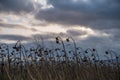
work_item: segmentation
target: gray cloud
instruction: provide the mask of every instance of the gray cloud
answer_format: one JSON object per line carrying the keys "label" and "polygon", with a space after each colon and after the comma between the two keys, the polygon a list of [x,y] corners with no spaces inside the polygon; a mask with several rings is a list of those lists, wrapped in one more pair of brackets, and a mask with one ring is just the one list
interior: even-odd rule
{"label": "gray cloud", "polygon": [[119,41],[120,41],[120,30],[118,29],[110,29],[108,30],[103,30],[102,32],[106,33],[110,35],[110,39],[116,42]]}
{"label": "gray cloud", "polygon": [[38,31],[38,30],[34,28],[30,28],[30,30],[36,32],[34,31]]}
{"label": "gray cloud", "polygon": [[75,37],[75,36],[79,36],[87,34],[85,31],[74,29],[69,29],[71,30],[67,30],[67,34]]}
{"label": "gray cloud", "polygon": [[[116,28],[120,28],[120,10],[119,11],[120,5],[120,1],[118,0],[89,0],[85,2],[84,0],[65,0],[64,1],[60,0],[47,0],[47,3],[55,7],[53,8],[42,10],[39,7],[40,11],[35,15],[35,18],[40,20],[44,20],[51,23],[51,22],[54,23],[70,25],[81,25],[95,29],[103,29]],[[32,0],[1,0],[0,3],[0,12],[12,12],[16,13],[25,12],[29,12],[34,10],[34,6],[35,4],[40,7],[40,4],[34,3],[33,4]],[[45,24],[41,24],[40,23],[36,24],[32,24],[33,26],[36,25],[44,25],[45,27]]]}
{"label": "gray cloud", "polygon": [[1,27],[0,30],[1,31],[2,31]]}
{"label": "gray cloud", "polygon": [[8,23],[0,22],[0,27],[3,28],[10,28],[14,29],[12,28],[17,29],[25,29],[33,31],[39,31],[37,29],[33,28],[28,28],[25,26],[21,24],[12,24]]}
{"label": "gray cloud", "polygon": [[120,15],[120,9],[119,11],[120,5],[120,1],[118,0],[87,0],[90,2],[85,2],[82,0],[77,0],[77,2],[72,1],[74,0],[68,0],[70,1],[66,0],[62,1],[63,0],[48,0],[48,3],[53,5],[55,7],[51,9],[41,10],[39,12],[35,17],[38,19],[42,20],[46,20],[48,22],[63,24],[72,25],[81,25],[89,27],[96,29],[101,29],[116,28],[120,28],[120,17],[119,13]]}
{"label": "gray cloud", "polygon": [[33,10],[34,8],[33,4],[31,0],[0,0],[0,12],[13,12],[17,13],[25,11],[23,12],[29,12]]}
{"label": "gray cloud", "polygon": [[14,41],[21,40],[30,40],[32,38],[28,37],[27,37],[19,35],[11,35],[7,34],[9,35],[0,35],[0,39],[3,40],[10,40]]}
{"label": "gray cloud", "polygon": [[4,23],[5,22],[1,23],[0,21],[0,27],[7,28],[22,28],[25,29],[23,28],[27,29],[26,28],[24,25],[16,24]]}
{"label": "gray cloud", "polygon": [[120,14],[119,16],[120,10],[119,11],[120,6],[120,1],[118,0],[89,0],[86,2],[83,1],[85,0],[78,0],[75,2],[72,0],[67,1],[69,0],[60,1],[62,0],[56,0],[58,1],[54,0],[48,0],[49,2],[50,3],[56,8],[60,10],[68,11],[72,11],[82,13],[84,13],[98,15],[103,18],[108,18],[109,20],[109,18],[113,19],[111,18],[116,19],[120,19]]}
{"label": "gray cloud", "polygon": [[56,37],[53,35],[52,34],[58,35],[55,33],[50,32],[50,33],[38,34],[31,35],[32,37],[36,39],[40,39],[47,40],[54,39]]}
{"label": "gray cloud", "polygon": [[0,22],[3,22],[2,18],[1,20],[0,18]]}
{"label": "gray cloud", "polygon": [[44,22],[30,22],[30,25],[33,26],[45,26],[43,27],[48,26],[48,24]]}

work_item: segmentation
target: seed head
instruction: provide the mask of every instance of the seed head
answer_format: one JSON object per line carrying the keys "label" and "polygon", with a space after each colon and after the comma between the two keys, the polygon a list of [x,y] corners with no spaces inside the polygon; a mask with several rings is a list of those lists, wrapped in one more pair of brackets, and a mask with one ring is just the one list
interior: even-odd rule
{"label": "seed head", "polygon": [[37,50],[35,53],[36,54],[38,54]]}
{"label": "seed head", "polygon": [[87,49],[85,52],[86,53],[88,53]]}
{"label": "seed head", "polygon": [[95,51],[97,50],[93,48],[93,51]]}
{"label": "seed head", "polygon": [[56,36],[56,40],[59,40],[58,36],[57,38]]}
{"label": "seed head", "polygon": [[68,43],[70,41],[68,37],[66,40]]}
{"label": "seed head", "polygon": [[94,61],[95,61],[95,58],[91,59]]}
{"label": "seed head", "polygon": [[94,56],[94,54],[90,55],[93,56]]}
{"label": "seed head", "polygon": [[120,57],[116,56],[116,60],[117,59]]}
{"label": "seed head", "polygon": [[1,46],[0,49],[2,49]]}
{"label": "seed head", "polygon": [[56,43],[59,44],[59,40],[56,40]]}
{"label": "seed head", "polygon": [[105,54],[109,54],[108,50],[107,52],[106,50]]}
{"label": "seed head", "polygon": [[13,45],[13,49],[16,49],[18,47],[14,46]]}

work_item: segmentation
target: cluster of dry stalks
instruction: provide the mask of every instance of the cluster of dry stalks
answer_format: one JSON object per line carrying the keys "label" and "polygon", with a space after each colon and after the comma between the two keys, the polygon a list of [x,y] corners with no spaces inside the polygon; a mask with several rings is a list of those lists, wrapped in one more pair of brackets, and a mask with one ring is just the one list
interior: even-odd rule
{"label": "cluster of dry stalks", "polygon": [[27,49],[22,45],[20,41],[19,41],[11,48],[9,48],[7,44],[0,44],[0,80],[120,80],[120,69],[119,56],[114,52],[110,50],[104,53],[106,58],[109,58],[106,60],[101,60],[99,56],[96,49],[87,49],[85,50],[79,47],[77,47],[75,42],[74,39],[70,38],[67,38],[66,41],[68,43],[73,43],[74,48],[70,49],[66,49],[65,41],[59,36],[54,40],[56,40],[56,44],[61,46],[60,48],[56,48],[50,49],[45,47],[41,47],[39,44],[37,47],[32,47],[28,49]]}

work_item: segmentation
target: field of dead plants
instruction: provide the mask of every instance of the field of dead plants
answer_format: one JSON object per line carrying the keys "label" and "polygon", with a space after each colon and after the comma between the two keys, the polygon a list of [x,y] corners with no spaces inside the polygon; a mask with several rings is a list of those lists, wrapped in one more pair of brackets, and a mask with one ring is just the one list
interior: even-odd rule
{"label": "field of dead plants", "polygon": [[[39,44],[35,47],[26,48],[22,43],[21,41],[17,41],[17,42],[14,46],[10,47],[9,46],[9,45],[2,43],[0,45],[0,80],[120,80],[120,64],[119,59],[120,61],[120,56],[115,52],[111,50],[108,50],[100,54],[104,54],[105,59],[101,59],[97,51],[97,49],[93,48],[84,49],[80,47],[77,46],[76,43],[73,38],[67,38],[64,40],[59,36],[55,38],[55,44],[60,46],[61,47],[56,47],[50,48],[46,46],[47,47],[43,47],[40,45]],[[66,48],[71,45],[73,46],[73,48],[69,49]]]}

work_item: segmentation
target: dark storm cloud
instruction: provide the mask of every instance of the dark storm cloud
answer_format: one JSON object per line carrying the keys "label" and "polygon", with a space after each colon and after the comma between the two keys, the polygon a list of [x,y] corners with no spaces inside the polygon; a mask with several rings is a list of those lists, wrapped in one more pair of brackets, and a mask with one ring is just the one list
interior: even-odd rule
{"label": "dark storm cloud", "polygon": [[49,2],[50,3],[56,8],[60,10],[68,11],[72,11],[80,13],[84,13],[89,15],[94,14],[92,15],[96,15],[103,18],[108,18],[109,20],[109,18],[113,19],[111,18],[116,19],[120,19],[120,14],[119,16],[120,10],[119,11],[120,5],[120,1],[118,0],[86,0],[86,2],[83,1],[85,0],[76,0],[76,2],[72,1],[74,0],[68,0],[70,1],[66,0],[62,1],[63,0],[48,0]]}
{"label": "dark storm cloud", "polygon": [[13,12],[17,13],[22,11],[27,12],[29,12],[33,10],[34,9],[33,2],[32,4],[31,0],[0,0],[0,12]]}
{"label": "dark storm cloud", "polygon": [[48,0],[48,3],[53,5],[55,7],[53,8],[44,10],[40,10],[38,14],[37,13],[36,18],[41,20],[45,20],[49,22],[62,24],[73,25],[79,25],[88,26],[95,29],[103,29],[114,28],[112,27],[116,28],[120,28],[120,9],[119,11],[120,7],[120,1],[118,0],[88,0],[88,2],[84,2],[83,0],[76,0],[76,2],[72,0]]}
{"label": "dark storm cloud", "polygon": [[28,37],[27,37],[19,35],[0,35],[0,39],[3,40],[15,40],[13,41],[22,40],[30,40],[32,38]]}

